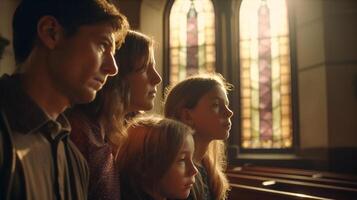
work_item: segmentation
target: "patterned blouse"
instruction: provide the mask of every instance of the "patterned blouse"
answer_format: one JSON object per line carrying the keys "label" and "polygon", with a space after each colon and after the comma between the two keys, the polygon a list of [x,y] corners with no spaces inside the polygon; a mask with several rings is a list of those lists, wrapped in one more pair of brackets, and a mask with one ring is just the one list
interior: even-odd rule
{"label": "patterned blouse", "polygon": [[120,200],[120,188],[119,173],[116,165],[114,161],[114,149],[112,145],[108,143],[101,133],[99,126],[95,123],[84,120],[83,116],[78,116],[78,114],[71,114],[69,118],[71,123],[72,129],[71,138],[88,162],[89,167],[90,171],[90,177],[88,195],[88,200]]}

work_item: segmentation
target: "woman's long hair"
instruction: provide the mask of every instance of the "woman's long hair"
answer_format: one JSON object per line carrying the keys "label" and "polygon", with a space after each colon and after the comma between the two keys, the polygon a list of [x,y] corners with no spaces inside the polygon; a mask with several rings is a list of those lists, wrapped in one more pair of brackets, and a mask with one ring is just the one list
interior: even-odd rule
{"label": "woman's long hair", "polygon": [[[170,89],[167,90],[164,108],[165,117],[181,120],[181,112],[185,109],[193,109],[202,97],[203,96],[217,86],[221,87],[227,91],[231,89],[232,85],[226,82],[224,78],[219,73],[215,73],[211,74],[203,74],[190,77],[180,82]],[[220,200],[226,199],[229,188],[229,184],[224,172],[226,168],[226,146],[223,140],[214,140],[209,143],[208,149],[202,160],[202,165],[207,171],[209,185],[208,186],[211,190],[215,199]],[[202,199],[201,195],[203,190],[202,178],[199,174],[197,177],[197,182],[193,189],[193,195],[196,200]],[[193,137],[199,137],[197,134]]]}
{"label": "woman's long hair", "polygon": [[[130,101],[130,87],[126,81],[126,77],[133,72],[138,70],[137,66],[143,57],[148,63],[149,59],[149,52],[153,45],[153,40],[147,36],[141,33],[135,31],[129,30],[122,45],[115,53],[115,59],[119,69],[119,73],[113,77],[109,77],[107,82],[98,93],[94,101],[88,104],[75,105],[70,111],[69,114],[81,118],[87,118],[80,121],[87,121],[92,124],[93,123],[97,124],[98,128],[103,130],[107,138],[113,143],[119,146],[123,136],[123,131],[127,116],[131,114],[127,112]],[[139,66],[139,68],[144,67],[147,63],[143,66]]]}

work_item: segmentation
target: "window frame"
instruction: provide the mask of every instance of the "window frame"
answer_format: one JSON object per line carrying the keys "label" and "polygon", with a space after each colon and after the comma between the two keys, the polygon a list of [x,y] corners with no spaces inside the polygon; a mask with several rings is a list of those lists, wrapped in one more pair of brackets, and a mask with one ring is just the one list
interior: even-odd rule
{"label": "window frame", "polygon": [[[239,123],[233,123],[232,131],[231,132],[233,137],[230,138],[229,144],[233,146],[238,151],[234,157],[238,158],[241,157],[245,157],[250,154],[261,155],[265,157],[264,155],[273,154],[289,154],[293,155],[297,155],[300,147],[299,138],[298,94],[297,71],[296,48],[295,16],[293,4],[292,0],[286,0],[288,17],[289,31],[290,58],[291,72],[291,87],[292,123],[292,128],[293,144],[291,148],[281,149],[245,149],[241,147],[241,133],[242,135],[240,116],[241,116],[240,79],[240,48],[232,48],[233,62],[230,71],[235,75],[232,80],[235,87],[235,95],[232,96],[231,101],[236,102],[233,109],[235,114],[232,121],[239,121]],[[241,5],[244,0],[236,0],[232,2],[232,7],[234,11],[232,13],[232,26],[233,46],[239,46],[240,42],[239,31],[239,19],[240,21],[239,13]]]}
{"label": "window frame", "polygon": [[[300,149],[298,103],[298,91],[296,43],[294,0],[286,0],[287,6],[289,29],[290,55],[291,73],[291,89],[292,111],[293,147],[288,149],[243,149],[241,146],[241,126],[240,117],[241,113],[240,88],[240,49],[236,47],[239,42],[239,10],[243,0],[229,0],[225,1],[215,0],[211,0],[214,8],[215,19],[216,63],[216,72],[221,73],[226,79],[226,80],[234,85],[234,91],[229,92],[230,107],[235,112],[231,120],[238,123],[232,123],[232,127],[230,136],[227,142],[228,148],[228,159],[232,164],[236,163],[239,159],[246,159],[250,157],[255,158],[261,156],[269,160],[269,154],[276,158],[276,155],[297,155]],[[175,0],[168,0],[165,6],[163,18],[163,34],[164,38],[163,51],[163,89],[169,85],[170,67],[170,57],[169,37],[170,33],[169,26],[169,15],[173,4]],[[163,93],[165,95],[165,88]]]}
{"label": "window frame", "polygon": [[[176,0],[168,0],[166,4],[164,9],[163,22],[163,36],[164,38],[163,43],[164,41],[163,48],[163,82],[162,80],[164,90],[163,95],[165,92],[165,88],[169,87],[170,81],[170,45],[169,47],[170,41],[170,15],[171,9],[175,1]],[[213,4],[213,8],[215,19],[215,68],[216,72],[220,73],[222,72],[222,68],[217,63],[220,58],[218,51],[218,45],[220,41],[220,37],[218,29],[219,23],[218,24],[217,12],[218,14],[217,5],[217,0],[211,0],[212,4]]]}

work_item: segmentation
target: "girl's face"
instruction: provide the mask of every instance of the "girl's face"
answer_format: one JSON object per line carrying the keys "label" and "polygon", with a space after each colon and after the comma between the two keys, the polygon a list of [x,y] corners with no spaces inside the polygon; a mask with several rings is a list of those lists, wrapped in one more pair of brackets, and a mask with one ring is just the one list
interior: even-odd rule
{"label": "girl's face", "polygon": [[186,199],[189,195],[191,189],[195,181],[195,176],[197,173],[197,169],[193,163],[194,143],[192,135],[188,135],[185,139],[183,144],[174,162],[171,166],[167,172],[159,182],[159,191],[162,196],[167,198],[180,199]]}
{"label": "girl's face", "polygon": [[201,97],[196,106],[192,109],[188,110],[189,118],[189,124],[195,129],[197,137],[211,141],[212,140],[223,140],[228,138],[231,125],[231,121],[230,119],[234,113],[228,108],[229,104],[226,91],[222,86],[216,86],[207,93]]}
{"label": "girl's face", "polygon": [[148,57],[149,61],[144,57],[138,60],[137,65],[132,73],[128,75],[127,80],[129,84],[130,90],[130,95],[129,112],[133,112],[143,110],[149,110],[153,108],[154,104],[154,99],[156,95],[157,90],[157,86],[162,80],[155,67],[155,62],[153,48],[150,48]]}

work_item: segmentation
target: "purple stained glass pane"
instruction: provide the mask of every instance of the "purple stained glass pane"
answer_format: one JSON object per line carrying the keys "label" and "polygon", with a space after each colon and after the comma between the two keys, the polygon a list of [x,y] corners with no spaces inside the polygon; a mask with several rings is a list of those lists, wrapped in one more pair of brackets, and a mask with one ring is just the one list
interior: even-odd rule
{"label": "purple stained glass pane", "polygon": [[186,75],[188,76],[193,75],[198,73],[198,50],[199,52],[198,45],[198,31],[197,12],[192,1],[191,6],[187,14],[187,60]]}
{"label": "purple stained glass pane", "polygon": [[267,141],[272,140],[273,132],[272,103],[271,72],[272,74],[271,65],[271,47],[270,30],[269,9],[267,6],[265,1],[262,1],[258,11],[258,34],[259,40],[258,45],[259,55],[258,59],[259,71],[259,101],[260,135],[260,139],[263,141]]}

